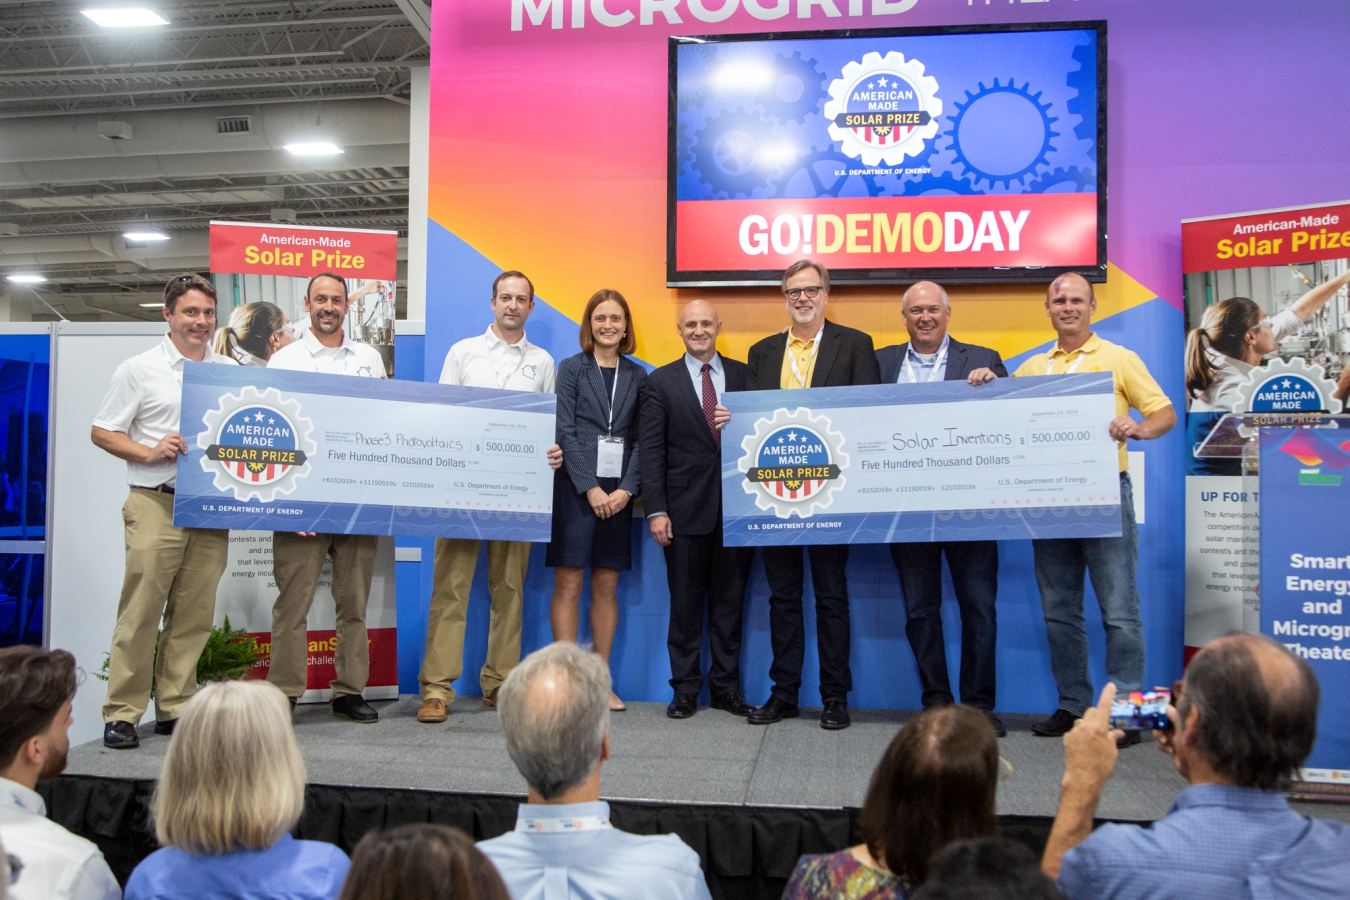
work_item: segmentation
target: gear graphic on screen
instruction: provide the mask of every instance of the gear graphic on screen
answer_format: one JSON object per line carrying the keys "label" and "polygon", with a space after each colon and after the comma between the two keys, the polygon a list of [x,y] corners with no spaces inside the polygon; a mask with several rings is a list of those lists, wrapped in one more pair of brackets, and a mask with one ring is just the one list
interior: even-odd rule
{"label": "gear graphic on screen", "polygon": [[1089,189],[1096,190],[1096,176],[1094,171],[1075,166],[1064,168],[1058,168],[1031,181],[1027,186],[1028,190],[1033,193],[1073,193],[1090,192]]}
{"label": "gear graphic on screen", "polygon": [[1060,134],[1052,129],[1057,118],[1050,115],[1051,103],[1041,103],[1042,92],[1031,93],[1029,82],[1018,87],[1011,78],[1005,84],[994,78],[991,88],[980,82],[976,92],[965,91],[965,101],[955,101],[956,112],[952,120],[950,145],[956,162],[975,183],[987,180],[992,188],[1002,184],[1009,188],[1048,165],[1048,154],[1056,149],[1051,141]]}
{"label": "gear graphic on screen", "polygon": [[857,164],[853,158],[832,150],[821,151],[812,146],[810,154],[800,160],[776,182],[776,196],[784,198],[858,197],[883,195],[884,191],[873,176],[866,174],[835,174],[840,170]]}
{"label": "gear graphic on screen", "polygon": [[761,118],[743,110],[726,111],[709,120],[699,132],[693,149],[694,165],[701,181],[714,191],[729,197],[748,196],[782,168],[785,163],[766,158],[762,151],[776,142],[772,126]]}
{"label": "gear graphic on screen", "polygon": [[1080,120],[1074,127],[1075,137],[1092,142],[1087,152],[1090,159],[1097,160],[1097,130],[1098,86],[1096,74],[1096,56],[1093,46],[1085,44],[1074,48],[1072,56],[1079,64],[1079,68],[1067,74],[1067,85],[1076,92],[1066,103],[1069,114],[1080,116]]}
{"label": "gear graphic on screen", "polygon": [[[822,110],[829,123],[829,135],[846,155],[861,158],[865,165],[898,165],[907,157],[917,156],[936,134],[944,102],[936,96],[939,87],[936,79],[925,74],[925,65],[916,59],[906,60],[902,52],[890,51],[883,58],[878,52],[868,52],[861,60],[848,63],[842,70],[842,77],[831,82],[829,89],[830,99]],[[839,122],[846,115],[882,115],[888,113],[913,113],[919,124],[846,126]]]}
{"label": "gear graphic on screen", "polygon": [[919,179],[906,187],[905,196],[933,196],[956,195],[970,195],[976,193],[976,188],[970,181],[958,178],[950,173],[945,172],[939,175],[930,174]]}
{"label": "gear graphic on screen", "polygon": [[680,75],[677,85],[677,103],[682,110],[702,105],[707,98],[712,65],[715,55],[715,50],[707,45],[698,45],[690,49],[686,57],[681,49],[682,62],[679,69]]}
{"label": "gear graphic on screen", "polygon": [[825,75],[818,69],[815,60],[804,59],[799,50],[788,56],[780,53],[775,55],[773,83],[767,86],[758,98],[759,105],[767,115],[781,123],[792,121],[803,123],[808,115],[815,112],[823,99],[828,96],[823,87]]}

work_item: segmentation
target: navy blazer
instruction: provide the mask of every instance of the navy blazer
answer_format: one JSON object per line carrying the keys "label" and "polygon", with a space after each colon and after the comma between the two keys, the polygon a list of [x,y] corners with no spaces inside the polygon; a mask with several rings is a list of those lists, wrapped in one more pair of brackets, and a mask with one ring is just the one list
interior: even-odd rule
{"label": "navy blazer", "polygon": [[[998,352],[981,346],[964,343],[949,337],[949,344],[944,381],[965,380],[971,371],[980,368],[988,368],[1000,377],[1008,377],[1008,372]],[[886,384],[896,383],[909,348],[909,342],[899,345],[893,345],[877,350],[876,355],[880,370],[881,383]]]}
{"label": "navy blazer", "polygon": [[[650,512],[663,512],[670,517],[673,534],[680,535],[704,535],[712,533],[719,525],[721,505],[721,448],[703,413],[701,394],[695,390],[684,355],[678,359],[651,372],[643,386],[640,431],[643,459],[640,475],[645,505]],[[746,387],[748,368],[746,364],[721,356],[726,392],[741,391]]]}
{"label": "navy blazer", "polygon": [[[875,384],[880,382],[876,356],[871,337],[864,332],[826,320],[811,379],[811,387],[827,387]],[[781,388],[781,372],[788,339],[787,332],[780,332],[759,341],[750,348],[747,361],[749,367],[748,390],[777,390]]]}
{"label": "navy blazer", "polygon": [[[596,474],[599,437],[606,434],[609,421],[610,393],[592,353],[582,352],[563,360],[557,367],[556,402],[556,439],[564,454],[563,469],[580,495],[599,485]],[[636,497],[639,493],[638,413],[640,392],[647,376],[642,366],[620,355],[617,368],[612,433],[624,439],[623,466],[619,487]]]}

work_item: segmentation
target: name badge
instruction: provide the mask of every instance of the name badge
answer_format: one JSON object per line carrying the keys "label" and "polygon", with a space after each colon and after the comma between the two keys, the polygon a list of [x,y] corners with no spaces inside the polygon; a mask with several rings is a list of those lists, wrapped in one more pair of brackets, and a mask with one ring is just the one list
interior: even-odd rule
{"label": "name badge", "polygon": [[617,478],[622,476],[623,453],[624,441],[622,437],[607,436],[599,436],[598,441],[596,477],[606,477]]}

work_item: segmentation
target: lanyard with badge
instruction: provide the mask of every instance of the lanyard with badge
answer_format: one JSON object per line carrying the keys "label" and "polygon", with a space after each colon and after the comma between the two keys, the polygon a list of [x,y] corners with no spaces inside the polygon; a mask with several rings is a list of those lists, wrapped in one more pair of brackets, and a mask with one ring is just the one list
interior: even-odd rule
{"label": "lanyard with badge", "polygon": [[613,827],[608,817],[592,815],[588,816],[539,818],[522,816],[518,818],[515,830],[519,832],[550,833],[578,832],[609,829]]}
{"label": "lanyard with badge", "polygon": [[[506,344],[503,353],[507,353],[514,347],[520,350],[519,356],[514,367],[503,377],[501,366],[493,359],[494,374],[498,381],[499,388],[504,389],[509,381],[519,372],[523,365],[526,353],[524,337],[517,345]],[[616,382],[617,380],[617,368],[616,370]]]}
{"label": "lanyard with badge", "polygon": [[[1071,374],[1075,372],[1083,360],[1086,354],[1084,352],[1080,352],[1078,357],[1074,361],[1065,371],[1059,374]],[[1053,353],[1047,360],[1047,375],[1053,375]]]}
{"label": "lanyard with badge", "polygon": [[[616,364],[609,406],[607,434],[598,436],[596,477],[620,478],[622,473],[624,437],[612,435],[612,424],[619,377],[619,366]],[[597,369],[599,369],[599,364],[597,359]]]}
{"label": "lanyard with badge", "polygon": [[[949,338],[944,338],[940,356],[936,357],[927,382],[930,383],[936,379],[938,372],[945,364],[949,348]],[[916,384],[920,383],[912,366],[912,358],[915,354],[912,344],[906,354],[905,363],[905,373],[911,383]]]}
{"label": "lanyard with badge", "polygon": [[[789,336],[787,351],[791,370],[798,384],[802,388],[809,387],[799,368],[795,354],[791,347],[791,337]],[[823,335],[823,324],[821,328],[813,338],[811,349],[808,359],[808,364],[814,359],[818,351],[820,342]]]}

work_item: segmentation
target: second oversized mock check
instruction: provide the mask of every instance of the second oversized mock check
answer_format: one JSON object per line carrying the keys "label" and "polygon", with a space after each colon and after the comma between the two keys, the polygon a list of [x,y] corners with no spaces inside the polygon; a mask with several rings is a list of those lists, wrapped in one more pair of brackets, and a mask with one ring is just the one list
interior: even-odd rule
{"label": "second oversized mock check", "polygon": [[722,399],[732,416],[722,435],[724,537],[727,545],[828,544],[1120,536],[1121,528],[1117,445],[1107,430],[1115,412],[1111,372],[1000,379],[977,388],[958,382],[726,393]]}
{"label": "second oversized mock check", "polygon": [[550,536],[553,475],[546,452],[554,442],[555,398],[552,394],[512,392],[415,382],[189,363],[184,373],[181,429],[189,450],[178,462],[174,522],[181,527],[279,530],[358,534],[393,534],[545,542]]}

